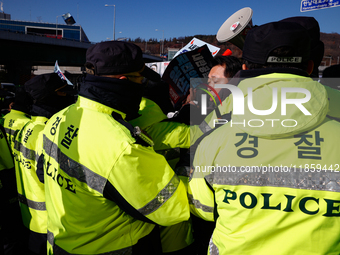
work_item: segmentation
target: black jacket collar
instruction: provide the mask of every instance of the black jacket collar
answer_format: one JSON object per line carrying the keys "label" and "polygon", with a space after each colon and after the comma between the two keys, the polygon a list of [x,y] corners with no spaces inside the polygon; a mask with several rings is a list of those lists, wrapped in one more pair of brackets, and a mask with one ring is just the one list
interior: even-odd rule
{"label": "black jacket collar", "polygon": [[126,120],[130,120],[139,117],[138,111],[141,100],[144,87],[142,84],[135,83],[127,80],[89,75],[86,75],[81,83],[79,91],[79,95],[100,103],[120,111],[126,114]]}

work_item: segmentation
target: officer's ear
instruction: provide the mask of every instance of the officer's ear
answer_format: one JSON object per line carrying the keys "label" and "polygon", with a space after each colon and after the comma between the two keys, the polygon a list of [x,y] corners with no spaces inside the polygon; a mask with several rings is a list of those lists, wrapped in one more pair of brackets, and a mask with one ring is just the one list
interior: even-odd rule
{"label": "officer's ear", "polygon": [[248,69],[246,65],[247,64],[242,64],[242,70],[248,70]]}
{"label": "officer's ear", "polygon": [[91,75],[96,75],[95,73],[95,69],[93,65],[90,63],[85,63],[85,67],[86,73],[90,74]]}
{"label": "officer's ear", "polygon": [[307,69],[308,70],[306,70],[309,75],[313,72],[314,67],[314,63],[313,60],[309,60],[308,62]]}

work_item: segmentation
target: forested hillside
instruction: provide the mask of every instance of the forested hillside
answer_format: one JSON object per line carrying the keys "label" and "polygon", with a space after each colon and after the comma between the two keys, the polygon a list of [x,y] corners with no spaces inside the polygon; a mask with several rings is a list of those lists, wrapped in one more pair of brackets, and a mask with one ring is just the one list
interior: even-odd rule
{"label": "forested hillside", "polygon": [[[239,48],[228,42],[224,43],[218,43],[215,35],[194,35],[190,36],[176,38],[164,39],[164,54],[168,53],[167,52],[168,48],[175,48],[179,49],[181,48],[191,41],[192,38],[197,38],[203,41],[221,48],[218,54],[222,54],[226,49],[230,49],[235,57],[242,57],[242,52]],[[336,33],[331,33],[329,34],[325,33],[321,33],[320,39],[324,42],[325,48],[324,57],[322,65],[327,65],[340,63],[340,34]],[[159,55],[161,52],[161,48],[162,42],[157,41],[157,39],[150,39],[147,41],[143,39],[137,38],[134,42],[140,46],[144,52],[154,55]]]}

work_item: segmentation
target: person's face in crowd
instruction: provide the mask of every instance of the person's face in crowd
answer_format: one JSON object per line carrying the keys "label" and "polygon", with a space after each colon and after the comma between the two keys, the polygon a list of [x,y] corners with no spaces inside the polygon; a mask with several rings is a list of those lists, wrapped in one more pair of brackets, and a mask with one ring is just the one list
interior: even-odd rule
{"label": "person's face in crowd", "polygon": [[150,68],[154,71],[157,72],[157,66],[156,65],[152,65]]}
{"label": "person's face in crowd", "polygon": [[[209,86],[214,87],[217,93],[219,93],[221,89],[222,88],[215,88],[215,83],[216,84],[225,84],[229,82],[229,80],[224,74],[225,70],[225,66],[219,65],[213,66],[209,73],[208,78],[208,82]],[[217,96],[212,92],[215,98]],[[210,98],[210,101],[212,101],[212,98]],[[210,89],[207,90],[211,91]]]}

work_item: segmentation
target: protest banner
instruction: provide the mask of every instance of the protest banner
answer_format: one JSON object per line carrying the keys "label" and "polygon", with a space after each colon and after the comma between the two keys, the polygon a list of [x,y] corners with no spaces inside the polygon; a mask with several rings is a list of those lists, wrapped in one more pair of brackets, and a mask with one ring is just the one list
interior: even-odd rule
{"label": "protest banner", "polygon": [[[198,86],[200,79],[196,79],[199,78],[207,78],[209,74],[211,68],[211,64],[213,57],[207,45],[202,46],[192,51],[188,51],[181,54],[176,57],[170,62],[163,75],[161,78],[169,84],[170,97],[173,103],[176,110],[177,110],[181,107],[183,102],[189,94],[189,89],[191,85],[194,88]],[[190,78],[196,78],[194,83],[193,81],[190,85]]]}
{"label": "protest banner", "polygon": [[57,73],[58,75],[61,79],[66,81],[68,85],[72,85],[73,87],[73,85],[62,72],[58,64],[58,61],[56,60],[54,68],[54,73]]}
{"label": "protest banner", "polygon": [[157,62],[145,63],[146,67],[147,66],[156,72],[160,74],[160,76],[162,76],[170,61],[166,61],[162,62]]}
{"label": "protest banner", "polygon": [[213,45],[207,43],[194,37],[189,43],[177,52],[174,56],[174,58],[180,54],[190,51],[194,50],[204,45],[207,45],[213,57],[214,56],[219,52],[219,50],[221,49]]}

